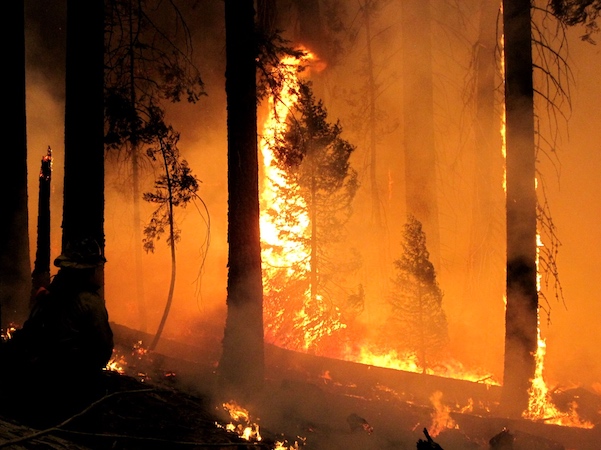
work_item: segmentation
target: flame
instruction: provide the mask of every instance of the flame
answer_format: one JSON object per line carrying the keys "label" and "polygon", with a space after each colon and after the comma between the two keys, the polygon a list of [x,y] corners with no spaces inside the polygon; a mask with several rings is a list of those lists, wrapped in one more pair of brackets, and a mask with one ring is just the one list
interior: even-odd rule
{"label": "flame", "polygon": [[125,360],[124,356],[120,356],[113,352],[113,357],[109,361],[103,370],[116,372],[120,374],[125,374],[125,370],[124,368],[127,364],[126,360]]}
{"label": "flame", "polygon": [[[358,358],[349,358],[349,360],[355,360],[364,364],[418,373],[423,372],[423,368],[419,365],[417,356],[413,353],[407,353],[399,354],[394,350],[384,353],[370,350],[366,348],[361,348]],[[427,373],[433,375],[482,383],[489,385],[499,385],[492,375],[484,371],[466,369],[460,362],[449,358],[447,361],[441,362],[436,366],[427,369]]]}
{"label": "flame", "polygon": [[[538,420],[548,423],[558,425],[585,428],[593,428],[593,424],[580,418],[575,405],[566,413],[561,411],[552,403],[548,387],[543,376],[544,368],[544,360],[546,353],[546,341],[541,338],[540,319],[538,316],[537,321],[537,349],[535,355],[535,371],[529,391],[529,396],[528,409],[521,415],[525,418],[532,420]],[[539,269],[540,248],[544,246],[540,234],[537,234],[536,262],[537,278],[537,291],[540,292],[541,288],[541,275]]]}
{"label": "flame", "polygon": [[450,415],[450,407],[443,404],[441,400],[443,395],[441,391],[436,391],[430,396],[430,400],[434,407],[434,410],[431,416],[432,420],[432,423],[429,429],[429,433],[432,437],[436,437],[443,431],[447,429],[457,429],[459,428],[458,424],[454,421]]}
{"label": "flame", "polygon": [[216,422],[216,426],[221,427],[230,432],[236,433],[240,437],[248,441],[253,441],[258,442],[262,440],[259,429],[259,425],[251,421],[251,417],[249,411],[233,401],[227,402],[222,404],[223,409],[228,412],[231,418],[235,423],[231,422],[225,425],[222,425]]}
{"label": "flame", "polygon": [[51,146],[48,146],[46,155],[42,157],[41,163],[41,167],[39,175],[40,179],[46,182],[50,180],[53,162]]}
{"label": "flame", "polygon": [[4,342],[12,338],[13,333],[16,331],[19,326],[13,323],[10,323],[7,327],[5,331],[0,330],[0,342]]}
{"label": "flame", "polygon": [[550,424],[583,428],[594,428],[592,423],[581,419],[578,415],[576,405],[572,404],[569,412],[562,412],[552,403],[549,391],[543,376],[544,366],[544,359],[546,352],[546,341],[540,337],[540,326],[538,332],[538,345],[535,357],[536,366],[534,378],[531,381],[531,387],[529,390],[529,402],[527,411],[523,412],[523,417],[527,419],[541,421]]}
{"label": "flame", "polygon": [[148,349],[143,346],[143,342],[140,340],[133,344],[129,352],[123,353],[117,348],[113,348],[113,353],[111,358],[103,370],[119,372],[121,374],[128,374],[136,377],[143,382],[149,379],[149,375],[143,371],[139,371],[137,366],[148,367],[150,355]]}
{"label": "flame", "polygon": [[[281,66],[283,84],[278,93],[269,99],[269,114],[264,124],[260,146],[263,162],[260,223],[262,250],[263,276],[265,292],[266,340],[290,349],[306,351],[315,347],[320,340],[347,326],[341,322],[339,310],[328,305],[320,295],[311,295],[310,275],[311,271],[311,249],[307,243],[311,235],[311,222],[306,201],[300,194],[300,188],[278,164],[274,149],[287,130],[286,119],[299,100],[299,67],[314,57],[310,52],[300,59],[290,56],[282,59]],[[283,291],[292,283],[301,280],[306,282],[302,292],[296,292],[290,300]],[[286,334],[285,342],[281,339],[281,334]]]}

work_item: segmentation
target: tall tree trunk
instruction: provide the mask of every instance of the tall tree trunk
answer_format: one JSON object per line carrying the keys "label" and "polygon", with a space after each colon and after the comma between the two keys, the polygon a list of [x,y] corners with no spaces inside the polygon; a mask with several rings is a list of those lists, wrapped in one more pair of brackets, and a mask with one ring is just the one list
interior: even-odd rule
{"label": "tall tree trunk", "polygon": [[[329,41],[326,37],[321,16],[320,0],[294,0],[298,17],[297,24],[292,25],[297,27],[294,45],[305,47],[312,54],[315,59],[328,62],[330,58],[328,45]],[[311,70],[312,89],[316,97],[327,103],[328,90],[327,89],[327,71]]]}
{"label": "tall tree trunk", "polygon": [[506,126],[507,216],[507,282],[506,327],[502,406],[509,416],[519,417],[528,407],[528,389],[535,370],[535,354],[537,346],[538,304],[536,258],[536,210],[534,126],[530,0],[503,0]]}
{"label": "tall tree trunk", "polygon": [[403,111],[407,213],[412,215],[421,222],[428,241],[428,249],[432,257],[432,262],[437,270],[439,269],[440,253],[440,239],[436,182],[436,159],[435,154],[433,86],[430,0],[402,0],[402,23],[403,81]]}
{"label": "tall tree trunk", "polygon": [[[149,351],[154,351],[160,339],[166,323],[171,307],[173,299],[176,277],[176,251],[175,247],[176,243],[175,234],[174,210],[173,197],[173,188],[172,179],[168,162],[165,156],[165,150],[162,151],[163,156],[165,175],[167,183],[168,199],[168,211],[169,236],[171,263],[171,273],[170,282],[166,305],[156,333],[149,347]],[[161,143],[161,149],[165,148],[163,143]]]}
{"label": "tall tree trunk", "polygon": [[327,41],[323,29],[320,10],[320,4],[319,0],[294,0],[298,15],[298,43],[304,46],[310,51],[316,54],[317,58],[328,59],[328,54]]}
{"label": "tall tree trunk", "polygon": [[0,220],[0,326],[4,331],[10,323],[21,324],[27,316],[31,286],[31,278],[30,251],[28,233],[27,151],[26,120],[24,0],[16,0],[6,4],[5,18],[10,25],[12,39],[11,44],[6,46],[5,65],[11,69],[4,72],[6,86],[11,88],[7,108],[10,113],[3,119],[5,124],[3,162],[4,171],[0,179],[0,191],[5,193],[2,206],[2,220]]}
{"label": "tall tree trunk", "polygon": [[240,398],[250,400],[263,386],[264,372],[263,302],[260,240],[256,93],[256,65],[257,49],[254,31],[254,9],[252,0],[225,0],[226,48],[226,77],[228,148],[228,241],[229,245],[228,264],[229,270],[228,274],[227,315],[224,333],[222,354],[219,365],[219,375],[221,387]]}
{"label": "tall tree trunk", "polygon": [[47,287],[50,283],[51,233],[51,213],[50,208],[51,186],[52,158],[52,152],[50,147],[48,147],[47,154],[42,158],[39,179],[38,208],[37,226],[36,255],[34,263],[34,269],[32,273],[32,300],[38,289],[43,287]]}
{"label": "tall tree trunk", "polygon": [[92,0],[84,2],[77,0],[67,0],[66,85],[65,122],[65,154],[62,241],[63,251],[68,242],[74,242],[86,238],[94,238],[104,252],[104,149],[103,92],[104,47],[103,36],[104,2],[100,0]]}

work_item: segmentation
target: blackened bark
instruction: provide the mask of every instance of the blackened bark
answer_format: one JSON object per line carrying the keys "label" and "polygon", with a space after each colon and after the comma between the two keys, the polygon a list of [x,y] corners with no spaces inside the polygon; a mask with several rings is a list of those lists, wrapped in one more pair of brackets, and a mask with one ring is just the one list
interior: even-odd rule
{"label": "blackened bark", "polygon": [[63,250],[68,242],[74,242],[84,238],[94,238],[104,250],[104,142],[103,97],[104,44],[103,40],[104,24],[104,2],[100,0],[92,0],[83,2],[79,0],[67,0],[66,84],[64,196],[62,226],[62,244]]}
{"label": "blackened bark", "polygon": [[530,0],[503,0],[503,19],[504,31],[506,128],[507,220],[507,280],[506,329],[502,407],[509,416],[518,417],[528,408],[528,390],[535,371],[535,353],[537,348],[538,304],[536,260],[536,205],[534,123],[531,32]]}
{"label": "blackened bark", "polygon": [[36,253],[32,275],[32,300],[38,289],[42,287],[46,288],[50,285],[51,231],[51,213],[50,209],[51,187],[52,157],[52,152],[50,147],[48,147],[47,154],[42,158],[39,179],[38,205],[37,228]]}
{"label": "blackened bark", "polygon": [[6,110],[11,112],[4,119],[5,130],[4,134],[3,172],[0,178],[0,191],[4,193],[2,207],[2,218],[0,222],[0,325],[3,330],[12,322],[20,325],[27,316],[31,286],[31,269],[29,255],[28,224],[27,159],[25,71],[25,45],[24,0],[16,0],[6,4],[5,19],[10,26],[5,28],[11,32],[10,45],[5,46],[4,66],[11,69],[4,71],[5,86],[9,87],[6,98]]}
{"label": "blackened bark", "polygon": [[259,203],[256,94],[256,77],[255,60],[257,53],[254,30],[254,9],[252,0],[225,0],[226,47],[226,77],[228,148],[228,241],[229,245],[228,272],[227,316],[224,334],[222,356],[219,365],[220,385],[241,399],[247,399],[260,391],[264,377],[263,303],[259,217]]}

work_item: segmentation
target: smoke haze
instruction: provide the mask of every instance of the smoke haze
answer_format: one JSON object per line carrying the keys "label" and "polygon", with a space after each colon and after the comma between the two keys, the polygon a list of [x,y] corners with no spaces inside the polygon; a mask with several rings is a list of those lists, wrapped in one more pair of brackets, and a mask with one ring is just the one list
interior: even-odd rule
{"label": "smoke haze", "polygon": [[[540,157],[538,170],[544,174],[551,211],[561,245],[557,260],[565,304],[548,291],[551,316],[541,313],[542,337],[547,339],[546,377],[549,385],[601,383],[601,321],[599,268],[601,264],[601,185],[598,179],[601,169],[601,133],[599,107],[601,103],[601,49],[579,39],[581,29],[568,29],[570,64],[575,79],[570,91],[572,111],[567,127],[562,127],[557,152],[558,163]],[[457,34],[466,16],[451,20],[453,9],[447,5],[434,13],[433,34],[434,105],[437,161],[436,176],[440,230],[439,262],[436,268],[448,319],[453,355],[465,364],[483,368],[502,379],[504,324],[504,210],[493,208],[496,242],[486,253],[491,261],[488,270],[478,275],[468,271],[470,255],[474,250],[470,241],[476,147],[470,135],[470,112],[465,100],[466,83],[470,76],[471,47],[477,36],[477,23],[465,22],[465,34]],[[178,340],[194,339],[214,351],[220,344],[225,316],[227,269],[227,168],[224,41],[222,2],[199,2],[188,18],[195,42],[194,54],[209,95],[197,104],[169,104],[167,120],[181,133],[180,150],[201,182],[199,193],[208,209],[210,219],[193,206],[175,212],[175,218],[182,233],[177,248],[177,277],[174,301],[163,336]],[[421,61],[401,61],[400,7],[387,3],[371,24],[374,67],[381,92],[378,97],[378,186],[385,219],[387,248],[378,257],[387,267],[383,273],[365,266],[356,277],[366,288],[366,311],[361,320],[376,329],[383,317],[385,299],[380,295],[392,272],[392,261],[400,256],[401,231],[406,217],[403,150],[404,133],[424,133],[402,127],[402,90],[400,84],[405,66]],[[62,207],[64,84],[64,2],[27,2],[27,104],[29,167],[30,242],[35,256],[35,243],[39,163],[49,145],[53,149],[52,200],[52,257],[59,255]],[[136,294],[134,255],[143,245],[135,240],[130,167],[112,157],[107,162],[105,225],[107,258],[105,288],[107,306],[112,322],[155,333],[166,301],[171,270],[169,251],[164,239],[158,241],[155,254],[143,254],[143,299]],[[368,172],[369,166],[368,139],[357,116],[361,108],[360,86],[365,83],[365,34],[359,26],[356,34],[336,35],[346,39],[346,49],[332,64],[322,55],[322,72],[312,72],[316,95],[323,99],[331,121],[340,119],[346,139],[357,146],[352,163],[363,183],[355,201],[349,244],[368,253],[374,241],[364,242],[371,212]],[[300,39],[294,20],[290,19],[286,33],[290,39]],[[142,202],[142,221],[146,224],[153,207]],[[145,172],[143,192],[152,189],[153,174]],[[503,197],[501,179],[493,180],[499,202]],[[259,108],[259,122],[265,118],[266,101]],[[357,14],[349,4],[348,27]],[[141,321],[140,309],[145,310],[146,322]]]}

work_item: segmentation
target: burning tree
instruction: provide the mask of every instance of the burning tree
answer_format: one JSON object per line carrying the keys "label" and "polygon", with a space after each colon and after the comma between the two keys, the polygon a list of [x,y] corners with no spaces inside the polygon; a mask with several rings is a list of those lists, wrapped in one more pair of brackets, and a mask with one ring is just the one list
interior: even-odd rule
{"label": "burning tree", "polygon": [[397,274],[389,302],[392,313],[385,333],[390,342],[394,342],[398,349],[415,353],[424,373],[448,343],[448,327],[446,317],[442,307],[442,299],[443,295],[436,280],[436,273],[426,246],[426,236],[422,228],[422,224],[413,216],[409,214],[407,223],[405,224],[402,243],[403,255],[393,263],[397,270]]}
{"label": "burning tree", "polygon": [[[315,101],[310,82],[299,82],[293,91],[298,97],[287,116],[285,126],[269,144],[273,157],[270,164],[277,169],[278,179],[271,178],[266,181],[271,187],[270,203],[264,210],[264,223],[268,222],[272,226],[262,228],[264,241],[266,324],[271,339],[289,348],[309,349],[326,336],[346,327],[345,319],[361,310],[362,297],[348,289],[345,277],[360,266],[359,256],[344,242],[346,224],[352,212],[351,203],[358,187],[357,174],[350,166],[349,159],[355,147],[341,137],[342,129],[339,123],[332,124],[327,121],[327,113],[322,101]],[[270,228],[278,239],[270,241]]]}

